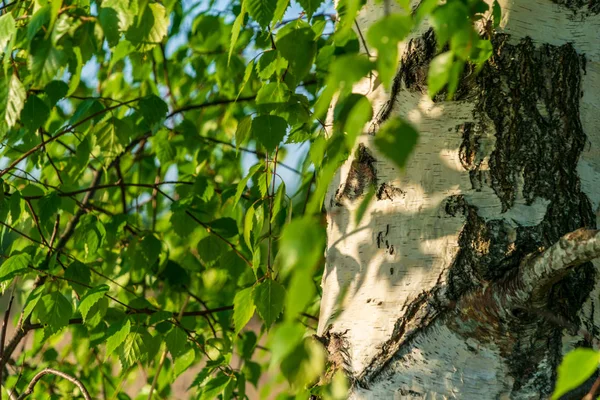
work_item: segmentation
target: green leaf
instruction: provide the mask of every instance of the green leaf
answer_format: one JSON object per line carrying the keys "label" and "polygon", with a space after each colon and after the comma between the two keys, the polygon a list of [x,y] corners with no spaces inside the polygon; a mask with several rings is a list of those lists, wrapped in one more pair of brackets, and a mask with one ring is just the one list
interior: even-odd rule
{"label": "green leaf", "polygon": [[43,7],[39,8],[33,15],[30,20],[27,26],[27,40],[30,41],[34,38],[37,32],[46,24],[50,21],[51,8],[52,7],[48,4]]}
{"label": "green leaf", "polygon": [[285,83],[281,82],[271,82],[261,87],[257,94],[256,99],[256,104],[262,105],[269,104],[284,103],[288,101],[290,97],[290,91]]}
{"label": "green leaf", "polygon": [[274,16],[277,5],[277,0],[244,0],[244,3],[250,16],[264,29],[269,25]]}
{"label": "green leaf", "polygon": [[1,95],[0,100],[0,109],[4,113],[2,118],[8,126],[8,128],[12,128],[15,125],[19,118],[22,110],[24,106],[27,95],[24,86],[16,75],[12,74],[11,76],[0,80],[0,91]]}
{"label": "green leaf", "polygon": [[433,98],[448,82],[453,63],[454,55],[452,51],[448,51],[436,56],[430,63],[428,75],[428,90],[429,96]]}
{"label": "green leaf", "polygon": [[139,108],[141,113],[148,125],[153,126],[163,121],[168,111],[168,107],[166,103],[161,99],[155,95],[151,95],[146,97],[139,101]]}
{"label": "green leaf", "polygon": [[251,60],[246,67],[243,79],[240,85],[240,88],[236,98],[236,101],[242,93],[251,76],[255,65],[254,60]]}
{"label": "green leaf", "polygon": [[224,375],[220,375],[215,378],[209,381],[204,386],[200,395],[199,400],[210,400],[217,399],[218,397],[223,391],[228,384],[231,378]]}
{"label": "green leaf", "polygon": [[161,322],[172,318],[173,317],[173,313],[168,311],[159,311],[152,314],[149,319],[148,324],[150,326],[154,325]]}
{"label": "green leaf", "polygon": [[251,238],[251,234],[253,229],[255,209],[254,206],[250,206],[247,210],[244,219],[244,229],[243,234],[244,240],[249,249],[253,252],[253,242]]}
{"label": "green leaf", "polygon": [[87,258],[95,255],[97,251],[103,243],[106,235],[106,231],[103,224],[99,221],[97,217],[91,214],[86,214],[81,219],[75,231],[75,241],[82,244]]}
{"label": "green leaf", "polygon": [[262,116],[259,116],[253,119],[251,131],[252,131],[252,137],[256,139],[259,143],[263,145],[268,152],[272,152],[281,142],[286,134],[287,124],[283,118],[271,115],[266,115]]}
{"label": "green leaf", "polygon": [[279,244],[279,252],[277,258],[279,267],[283,277],[287,277],[291,271],[302,271],[310,275],[311,271],[322,257],[325,244],[325,232],[322,226],[316,218],[308,217],[293,220],[284,227]]}
{"label": "green leaf", "polygon": [[174,363],[173,372],[175,378],[182,374],[184,372],[190,367],[191,367],[195,360],[196,355],[193,348],[189,348],[189,349],[178,357],[177,358]]}
{"label": "green leaf", "polygon": [[309,20],[312,16],[322,4],[323,4],[324,0],[298,0],[298,2],[306,12],[306,13]]}
{"label": "green leaf", "polygon": [[175,159],[176,155],[176,150],[172,145],[169,139],[169,132],[165,130],[160,130],[152,139],[152,145],[156,152],[156,155],[162,166],[163,165],[167,164]]}
{"label": "green leaf", "polygon": [[265,324],[268,329],[282,312],[285,298],[285,290],[282,285],[275,281],[270,279],[267,279],[254,288],[253,295],[257,311],[265,323]]}
{"label": "green leaf", "polygon": [[69,86],[65,82],[58,80],[53,80],[45,86],[44,91],[47,94],[51,107],[55,106],[57,102],[66,96],[69,90]]}
{"label": "green leaf", "polygon": [[47,325],[48,333],[55,333],[64,327],[68,325],[73,312],[71,304],[59,291],[42,296],[35,309],[37,316],[41,323]]}
{"label": "green leaf", "polygon": [[67,55],[60,47],[53,44],[50,40],[45,40],[42,36],[38,36],[31,42],[31,51],[29,57],[29,68],[35,83],[39,85],[45,85],[54,79],[59,76],[59,71],[65,67],[68,60]]}
{"label": "green leaf", "polygon": [[130,42],[138,47],[139,51],[144,52],[151,50],[156,45],[161,43],[168,31],[169,23],[169,17],[163,5],[159,3],[150,3],[144,10],[141,17],[136,25],[132,25],[126,32],[126,37]]}
{"label": "green leaf", "polygon": [[105,357],[108,358],[125,340],[131,329],[131,323],[129,319],[124,319],[110,326],[107,333],[106,353]]}
{"label": "green leaf", "polygon": [[357,138],[363,132],[365,125],[373,118],[373,109],[370,102],[366,96],[358,95],[354,95],[353,97],[349,97],[349,99],[353,98],[358,100],[352,104],[352,107],[345,118],[340,119],[344,122],[344,130],[346,134],[346,144],[349,149],[353,148]]}
{"label": "green leaf", "polygon": [[14,255],[9,258],[3,262],[0,266],[0,282],[6,281],[27,271],[28,267],[32,262],[31,255],[24,253],[22,254]]}
{"label": "green leaf", "polygon": [[233,319],[236,337],[242,329],[243,329],[253,316],[256,308],[253,295],[253,287],[249,287],[236,293],[233,303],[234,308],[233,311]]}
{"label": "green leaf", "polygon": [[10,41],[12,37],[17,31],[16,27],[16,23],[11,12],[10,12],[0,16],[0,54],[4,54],[6,47]]}
{"label": "green leaf", "polygon": [[[364,55],[351,54],[339,57],[330,65],[330,69],[326,84],[326,87],[317,100],[314,113],[318,117],[322,117],[331,105],[334,94],[339,90],[351,91],[353,85],[368,74],[374,66],[372,61]],[[353,68],[347,68],[350,64]]]}
{"label": "green leaf", "polygon": [[146,353],[146,347],[143,336],[137,332],[130,332],[126,337],[122,345],[120,346],[119,357],[123,369],[127,369],[139,361],[143,361]]}
{"label": "green leaf", "polygon": [[[109,12],[117,17],[118,21],[118,31],[124,32],[133,24],[136,17],[138,13],[138,3],[133,1],[125,0],[104,0],[101,7],[111,9],[113,10]],[[112,25],[107,28],[113,28]],[[102,21],[100,21],[103,28]]]}
{"label": "green leaf", "polygon": [[275,50],[269,50],[264,53],[259,59],[258,63],[256,65],[258,76],[262,79],[266,80],[270,78],[274,73],[280,73],[286,68],[288,63],[286,59],[280,56],[279,52]]}
{"label": "green leaf", "polygon": [[451,1],[437,8],[431,15],[430,19],[436,35],[438,48],[442,48],[452,36],[458,34],[463,31],[472,31],[471,21],[469,17],[470,13],[466,5],[459,1]]}
{"label": "green leaf", "polygon": [[367,41],[369,45],[377,49],[377,67],[380,74],[380,78],[389,91],[398,65],[398,42],[403,41],[413,28],[413,22],[410,15],[396,13],[384,17],[373,24],[369,29],[367,33]]}
{"label": "green leaf", "polygon": [[[98,19],[101,26],[103,30],[108,43],[111,48],[117,45],[121,36],[119,15],[117,11],[113,8],[107,7],[100,7],[98,14]],[[104,5],[106,2],[103,2]]]}
{"label": "green leaf", "polygon": [[44,291],[44,286],[39,286],[32,291],[28,296],[25,302],[23,310],[23,315],[21,319],[26,320],[34,310],[42,296]]}
{"label": "green leaf", "polygon": [[493,12],[492,10],[493,24],[494,28],[498,28],[501,22],[502,12],[501,6],[500,5],[497,0],[494,0],[494,2],[492,8]]}
{"label": "green leaf", "polygon": [[65,272],[65,278],[67,278],[70,286],[79,294],[81,295],[87,290],[86,286],[90,284],[91,280],[91,275],[90,268],[86,265],[76,260],[68,266]]}
{"label": "green leaf", "polygon": [[[230,62],[235,46],[239,36],[246,12],[246,2],[242,0],[242,4],[240,12],[236,18],[234,22],[232,27],[230,43],[228,57],[228,63]],[[248,81],[245,77],[244,82]]]}
{"label": "green leaf", "polygon": [[223,253],[225,249],[225,245],[223,241],[216,237],[212,235],[204,238],[198,243],[197,250],[199,255],[203,262],[209,266],[213,265],[220,258]]}
{"label": "green leaf", "polygon": [[278,52],[289,62],[289,72],[294,75],[296,82],[300,81],[310,70],[317,50],[317,44],[314,38],[314,33],[310,26],[298,29],[294,29],[277,40],[276,45]]}
{"label": "green leaf", "polygon": [[109,289],[108,285],[102,285],[98,286],[91,289],[82,297],[77,310],[81,313],[84,323],[86,323],[87,317],[89,312],[93,305],[97,303],[107,293]]}
{"label": "green leaf", "polygon": [[286,318],[290,319],[298,318],[298,314],[304,311],[306,307],[314,297],[316,291],[315,286],[312,280],[312,275],[303,271],[297,271],[293,276],[290,282],[288,290],[288,294],[286,297]]}
{"label": "green leaf", "polygon": [[281,182],[275,194],[273,201],[273,205],[271,213],[271,222],[272,224],[275,220],[283,205],[283,203],[285,195],[285,183]]}
{"label": "green leaf", "polygon": [[174,326],[169,333],[165,339],[167,347],[171,355],[174,359],[183,353],[186,347],[187,342],[188,338],[186,333],[180,328],[176,326]]}
{"label": "green leaf", "polygon": [[565,394],[581,385],[598,370],[600,359],[600,352],[591,349],[583,348],[577,348],[566,354],[558,368],[558,375],[555,389],[551,399],[558,399]]}
{"label": "green leaf", "polygon": [[236,150],[245,143],[250,136],[252,124],[252,119],[250,116],[246,116],[239,122],[236,131],[235,136]]}
{"label": "green leaf", "polygon": [[34,95],[30,95],[27,99],[23,108],[21,112],[21,121],[24,125],[29,131],[34,132],[44,124],[49,116],[50,111],[46,104],[38,97]]}
{"label": "green leaf", "polygon": [[279,23],[282,19],[289,5],[290,1],[291,0],[277,0],[277,6],[275,10],[274,16],[272,20],[275,24]]}
{"label": "green leaf", "polygon": [[97,139],[97,143],[101,148],[104,155],[111,158],[119,155],[123,150],[123,145],[127,143],[127,136],[130,129],[125,122],[117,118],[113,117],[95,126],[93,132]]}
{"label": "green leaf", "polygon": [[410,125],[398,117],[386,121],[377,134],[374,142],[379,152],[391,160],[402,170],[405,166],[408,158],[418,141],[418,132]]}

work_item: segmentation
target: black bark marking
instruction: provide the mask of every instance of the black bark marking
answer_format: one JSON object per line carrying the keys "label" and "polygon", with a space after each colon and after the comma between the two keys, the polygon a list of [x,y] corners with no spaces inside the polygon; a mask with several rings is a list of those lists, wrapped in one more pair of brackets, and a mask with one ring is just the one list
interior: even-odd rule
{"label": "black bark marking", "polygon": [[[472,83],[479,93],[477,112],[491,119],[495,129],[496,145],[490,157],[491,186],[502,202],[504,212],[510,210],[514,205],[521,175],[523,180],[523,196],[529,205],[539,197],[550,202],[540,225],[529,227],[516,226],[504,220],[485,221],[477,215],[477,208],[463,204],[460,199],[449,199],[445,210],[452,215],[466,209],[467,222],[459,238],[459,252],[449,272],[448,298],[456,301],[488,284],[510,278],[525,256],[556,243],[561,236],[582,227],[595,227],[595,217],[590,202],[581,191],[577,168],[577,162],[587,140],[579,116],[581,76],[584,60],[570,44],[559,46],[543,45],[536,48],[528,38],[515,45],[508,44],[508,35],[498,34],[493,39],[495,51],[493,61],[487,64]],[[475,307],[461,310],[466,325],[454,327],[457,331],[481,341],[492,341],[501,348],[515,382],[513,388],[516,393],[542,388],[541,398],[550,395],[556,368],[562,357],[562,327],[540,315],[522,312],[505,319],[494,313],[487,315],[485,310]],[[595,284],[595,273],[592,263],[587,263],[572,271],[567,278],[552,287],[547,311],[563,318],[576,326],[580,325],[577,314]],[[477,155],[486,127],[480,123],[459,126],[463,139],[459,154],[463,167],[469,171],[473,189],[478,190],[483,182],[479,169],[481,162]],[[477,296],[474,302],[485,304],[485,299]]]}
{"label": "black bark marking", "polygon": [[377,175],[375,166],[376,160],[369,152],[363,144],[359,144],[355,156],[355,158],[351,165],[349,172],[343,185],[337,191],[335,198],[338,205],[345,199],[353,201],[359,198],[373,186],[377,186]]}
{"label": "black bark marking", "polygon": [[388,200],[393,201],[396,197],[405,195],[405,192],[401,189],[390,184],[382,183],[379,187],[377,191],[376,196],[377,200],[381,201],[382,200]]}
{"label": "black bark marking", "polygon": [[600,14],[600,0],[550,0],[553,2],[567,8],[575,13],[594,14]]}
{"label": "black bark marking", "polygon": [[[565,326],[541,314],[524,309],[488,307],[494,300],[484,288],[493,286],[502,288],[505,282],[510,282],[524,257],[554,244],[565,234],[583,227],[595,228],[595,216],[589,201],[581,191],[577,168],[578,160],[587,140],[579,118],[579,104],[581,93],[581,74],[585,67],[585,59],[576,53],[570,44],[560,46],[542,45],[536,48],[528,38],[515,45],[509,44],[507,35],[498,34],[493,37],[494,57],[479,74],[462,80],[456,95],[457,100],[469,98],[477,102],[475,123],[463,124],[457,128],[463,139],[459,152],[461,163],[469,173],[473,189],[480,190],[484,184],[491,186],[501,201],[504,211],[512,209],[522,183],[523,196],[529,205],[539,197],[549,202],[545,216],[539,225],[527,227],[503,220],[485,220],[479,216],[477,208],[467,203],[462,195],[446,198],[445,210],[450,216],[465,215],[466,223],[460,235],[458,254],[448,273],[448,285],[445,295],[451,304],[471,302],[472,307],[449,309],[436,302],[436,288],[407,305],[407,313],[396,322],[394,333],[358,380],[365,387],[378,376],[390,360],[400,356],[398,350],[409,344],[417,332],[408,328],[418,319],[423,323],[419,333],[425,334],[432,321],[443,315],[449,326],[458,333],[484,343],[490,342],[499,347],[514,379],[513,396],[537,391],[541,398],[547,398],[554,385],[556,369],[562,357],[562,337]],[[565,319],[569,325],[579,326],[578,312],[594,286],[595,272],[591,262],[572,270],[568,277],[552,287],[547,312]],[[426,67],[435,53],[435,39],[430,31],[422,38],[413,40],[395,81],[396,90],[379,115],[379,123],[390,116],[396,96],[400,95],[403,83],[407,90],[425,92]],[[496,145],[490,157],[489,171],[481,171],[482,159],[480,145],[492,125],[495,131]],[[429,310],[424,318],[416,318],[416,311]],[[378,248],[384,243],[382,234],[377,240]]]}

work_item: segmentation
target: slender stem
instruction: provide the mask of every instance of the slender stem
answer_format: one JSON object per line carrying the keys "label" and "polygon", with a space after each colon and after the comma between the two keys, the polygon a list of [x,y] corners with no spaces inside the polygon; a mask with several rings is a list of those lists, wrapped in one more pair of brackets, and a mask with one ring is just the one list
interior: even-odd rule
{"label": "slender stem", "polygon": [[[1,332],[0,337],[0,357],[2,357],[4,352],[4,346],[6,337],[6,333],[8,325],[8,322],[14,298],[15,286],[15,282],[13,281],[10,299],[6,310],[4,315]],[[0,385],[3,385],[3,372],[4,368],[0,368]],[[0,388],[0,400],[2,400],[2,392]]]}
{"label": "slender stem", "polygon": [[87,390],[81,381],[74,377],[61,371],[55,369],[49,368],[45,368],[45,369],[36,374],[29,384],[27,388],[17,399],[18,400],[24,399],[28,396],[33,393],[35,387],[39,380],[45,375],[49,374],[56,375],[65,379],[76,385],[79,389],[86,400],[92,400],[92,398]]}
{"label": "slender stem", "polygon": [[4,169],[0,171],[0,178],[7,173],[15,167],[22,161],[26,159],[26,158],[40,149],[48,143],[56,140],[72,130],[76,127],[95,118],[100,115],[115,109],[122,106],[139,100],[135,99],[115,106],[109,107],[94,113],[78,122],[65,128],[61,131],[52,137],[48,141],[39,144],[33,147],[24,153],[10,164]]}
{"label": "slender stem", "polygon": [[[157,383],[159,375],[166,359],[167,350],[165,347],[162,354],[156,371],[149,391],[148,400],[152,400],[152,395]],[[176,319],[177,323],[181,319],[184,312],[189,302],[190,295],[188,294]]]}
{"label": "slender stem", "polygon": [[123,213],[127,213],[127,207],[126,192],[124,179],[121,171],[120,164],[120,157],[117,162],[115,164],[115,168],[117,176],[119,181],[117,182],[119,185],[121,193],[121,198]]}

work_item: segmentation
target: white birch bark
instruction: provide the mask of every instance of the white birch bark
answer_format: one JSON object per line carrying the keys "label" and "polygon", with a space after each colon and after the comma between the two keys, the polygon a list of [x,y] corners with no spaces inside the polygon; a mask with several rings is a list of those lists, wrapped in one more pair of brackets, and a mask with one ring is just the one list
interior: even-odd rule
{"label": "white birch bark", "polygon": [[[349,397],[359,399],[426,398],[437,399],[545,399],[551,393],[560,356],[575,346],[591,345],[581,332],[600,333],[600,310],[597,268],[586,262],[596,256],[593,243],[553,247],[554,256],[543,253],[564,235],[581,227],[595,228],[600,204],[600,17],[598,1],[500,0],[503,18],[495,38],[498,76],[491,67],[489,83],[474,78],[457,101],[431,101],[419,85],[408,87],[400,70],[398,78],[402,80],[398,93],[388,94],[376,80],[363,81],[355,90],[369,95],[377,115],[391,101],[392,115],[400,114],[418,128],[421,137],[405,171],[400,171],[375,150],[372,136],[366,132],[359,140],[374,160],[378,198],[374,197],[359,226],[354,223],[354,213],[362,198],[351,200],[343,196],[353,161],[352,157],[340,170],[326,197],[328,246],[318,335],[328,338],[330,353],[341,353],[345,370],[355,383]],[[524,78],[501,69],[511,65],[502,52],[513,52],[516,60],[526,60],[530,51],[535,60],[546,60],[539,85],[550,88],[564,85],[564,91],[515,98],[521,107],[511,111],[510,100]],[[362,32],[383,15],[384,5],[369,1],[356,21]],[[497,111],[485,100],[494,78],[499,91],[506,94]],[[540,164],[518,158],[527,143]],[[419,50],[408,40],[400,46],[404,58]],[[519,124],[535,130],[535,139],[521,139]],[[579,243],[595,232],[563,238],[562,243]],[[429,29],[425,24],[411,38],[420,38]],[[567,252],[575,255],[570,263],[560,264]],[[559,99],[570,95],[574,99],[571,105]],[[535,107],[528,107],[537,98]]]}

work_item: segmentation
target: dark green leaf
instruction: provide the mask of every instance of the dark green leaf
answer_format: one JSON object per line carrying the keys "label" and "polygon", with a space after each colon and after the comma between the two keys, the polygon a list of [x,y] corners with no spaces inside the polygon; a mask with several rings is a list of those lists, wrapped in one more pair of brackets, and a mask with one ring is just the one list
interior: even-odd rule
{"label": "dark green leaf", "polygon": [[283,118],[277,116],[267,115],[259,116],[253,119],[252,124],[252,135],[259,143],[263,145],[268,152],[272,152],[281,142],[286,134],[287,124]]}
{"label": "dark green leaf", "polygon": [[397,165],[400,169],[404,169],[409,156],[416,145],[418,140],[418,132],[412,126],[405,122],[400,118],[394,118],[389,120],[384,124],[376,135],[375,144],[378,150]]}
{"label": "dark green leaf", "polygon": [[267,328],[271,326],[283,310],[283,308],[285,297],[285,290],[282,285],[277,282],[270,279],[267,279],[255,287],[253,292],[254,300],[258,313],[264,321]]}
{"label": "dark green leaf", "polygon": [[245,0],[244,3],[250,16],[264,29],[269,25],[274,16],[277,5],[277,0]]}

